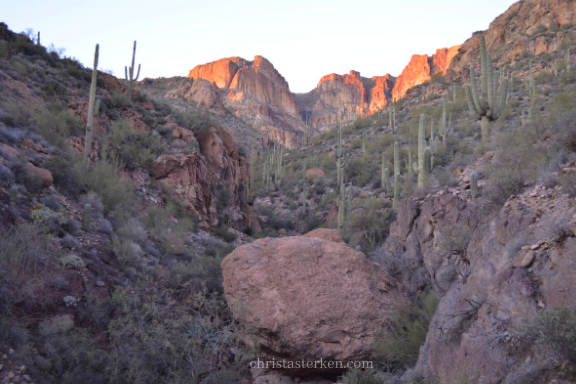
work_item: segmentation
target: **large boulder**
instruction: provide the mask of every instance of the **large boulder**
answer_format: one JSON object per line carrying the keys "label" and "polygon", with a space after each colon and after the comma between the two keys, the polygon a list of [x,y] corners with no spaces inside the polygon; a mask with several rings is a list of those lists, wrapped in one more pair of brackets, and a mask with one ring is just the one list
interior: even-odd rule
{"label": "large boulder", "polygon": [[[404,301],[405,296],[399,284],[380,266],[367,260],[364,254],[339,243],[315,237],[264,238],[237,248],[222,261],[225,296],[235,319],[245,324],[251,331],[257,357],[263,360],[283,359],[292,362],[297,369],[296,362],[322,360],[354,361],[369,359],[375,335],[387,321],[395,305]],[[291,374],[323,370],[319,367],[305,370],[291,369]]]}

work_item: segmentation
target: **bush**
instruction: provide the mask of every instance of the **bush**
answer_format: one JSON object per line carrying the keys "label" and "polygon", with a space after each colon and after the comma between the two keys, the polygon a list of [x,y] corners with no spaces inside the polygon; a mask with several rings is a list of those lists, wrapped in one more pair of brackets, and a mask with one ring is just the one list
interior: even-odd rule
{"label": "bush", "polygon": [[545,310],[539,313],[535,320],[530,322],[526,321],[519,326],[513,328],[513,333],[525,347],[534,346],[546,353],[554,355],[558,355],[574,364],[576,361],[576,314],[573,309],[563,307]]}
{"label": "bush", "polygon": [[9,54],[8,45],[4,40],[0,40],[0,59],[3,59],[8,58]]}
{"label": "bush", "polygon": [[110,128],[112,134],[108,136],[108,141],[105,145],[109,158],[119,160],[127,169],[134,169],[138,167],[149,168],[154,160],[157,158],[160,153],[165,152],[165,148],[161,141],[159,134],[155,131],[139,132],[131,128],[127,121],[113,121]]}
{"label": "bush", "polygon": [[384,381],[376,377],[374,371],[370,369],[368,370],[355,369],[351,369],[338,380],[344,384],[383,384]]}
{"label": "bush", "polygon": [[85,190],[96,192],[102,199],[106,212],[112,212],[116,207],[121,206],[126,209],[132,205],[134,198],[133,187],[131,183],[122,179],[118,173],[119,166],[118,162],[103,159],[97,163],[83,162],[77,164],[76,169],[79,181]]}
{"label": "bush", "polygon": [[384,328],[374,343],[373,355],[374,359],[394,369],[398,369],[415,364],[418,358],[420,347],[425,341],[430,322],[438,306],[439,300],[431,290],[427,295],[418,297],[410,304],[397,306],[395,313],[391,316],[389,327]]}
{"label": "bush", "polygon": [[16,302],[22,302],[34,296],[35,291],[42,288],[49,276],[46,272],[48,266],[54,259],[54,252],[49,238],[37,227],[31,224],[21,224],[11,228],[0,229],[0,281],[2,281],[2,288],[0,292],[0,313],[5,315],[10,313],[12,304]]}
{"label": "bush", "polygon": [[73,198],[77,198],[79,196],[80,188],[80,184],[72,166],[65,160],[62,157],[56,156],[51,159],[43,163],[43,168],[44,168],[50,171],[53,177],[55,185],[61,193]]}

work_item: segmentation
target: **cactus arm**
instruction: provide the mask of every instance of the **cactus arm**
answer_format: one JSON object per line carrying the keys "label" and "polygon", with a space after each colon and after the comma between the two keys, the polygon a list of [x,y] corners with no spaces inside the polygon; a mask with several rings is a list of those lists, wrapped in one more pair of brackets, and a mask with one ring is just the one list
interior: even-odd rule
{"label": "cactus arm", "polygon": [[489,107],[487,100],[488,100],[488,73],[487,56],[485,38],[483,35],[481,38],[481,67],[482,83],[481,81],[482,88],[481,90],[482,94],[482,98],[480,101],[483,109],[488,109]]}
{"label": "cactus arm", "polygon": [[[494,87],[494,75],[492,67],[491,55],[487,54],[486,60],[486,64],[487,68],[482,70],[482,74],[484,77],[484,73],[487,73],[487,77],[486,82],[488,87],[487,94],[487,99],[488,105],[487,116],[491,116],[494,109],[494,96],[496,93]],[[483,80],[482,80],[484,85],[484,78]]]}
{"label": "cactus arm", "polygon": [[470,89],[470,85],[465,87],[469,109],[472,114],[474,119],[478,119],[482,118],[480,112],[476,109],[476,105],[473,99],[472,90]]}
{"label": "cactus arm", "polygon": [[125,66],[125,78],[128,82],[129,79],[128,74],[128,68],[129,67]]}
{"label": "cactus arm", "polygon": [[136,77],[135,76],[134,81],[137,81],[139,77],[141,66],[141,64],[139,64],[138,67],[138,71]]}
{"label": "cactus arm", "polygon": [[498,119],[501,115],[503,112],[506,105],[508,93],[508,79],[504,79],[501,97],[500,102],[498,108],[494,114],[493,112],[492,119],[494,120]]}
{"label": "cactus arm", "polygon": [[471,83],[470,87],[471,91],[471,95],[475,106],[475,108],[478,113],[478,114],[482,115],[486,114],[486,109],[483,105],[482,101],[480,100],[477,88],[477,84],[475,72],[473,67],[471,68],[470,69],[470,79]]}

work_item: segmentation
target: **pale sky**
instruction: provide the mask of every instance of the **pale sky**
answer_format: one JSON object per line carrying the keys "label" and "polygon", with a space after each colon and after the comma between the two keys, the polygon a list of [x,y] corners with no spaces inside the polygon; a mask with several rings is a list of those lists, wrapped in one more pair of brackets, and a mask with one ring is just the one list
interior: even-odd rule
{"label": "pale sky", "polygon": [[511,0],[485,0],[481,1],[459,0],[358,0],[354,1],[326,0],[291,0],[282,2],[270,0],[212,0],[196,1],[165,0],[161,1],[109,0],[88,1],[74,0],[38,0],[16,1],[0,0],[0,19],[17,33],[29,28],[41,32],[41,44],[65,48],[65,56],[75,57],[88,67],[92,67],[95,43],[100,43],[100,69],[109,69],[119,78],[124,78],[124,66],[130,65],[133,41],[138,40],[136,63],[142,65],[140,79],[161,77],[186,76],[195,65],[237,55],[251,61],[256,54],[268,59],[288,82],[292,92],[307,92],[315,88],[321,77],[331,73],[344,74],[353,69],[368,77],[390,74],[397,77],[414,54],[433,54],[436,49],[461,44],[476,31],[487,29],[491,21],[516,2]]}

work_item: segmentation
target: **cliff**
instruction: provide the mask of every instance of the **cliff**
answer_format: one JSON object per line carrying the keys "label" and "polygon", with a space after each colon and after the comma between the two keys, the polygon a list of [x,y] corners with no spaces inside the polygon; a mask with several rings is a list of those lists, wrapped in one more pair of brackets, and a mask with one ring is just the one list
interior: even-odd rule
{"label": "cliff", "polygon": [[298,138],[302,133],[304,129],[295,100],[294,94],[290,92],[289,86],[286,81],[268,60],[261,56],[255,56],[253,61],[248,61],[239,57],[226,58],[209,63],[195,66],[189,73],[187,77],[193,80],[192,85],[185,86],[172,92],[169,97],[182,97],[195,101],[203,108],[224,116],[224,108],[229,110],[238,117],[249,121],[258,129],[274,140],[281,142],[290,148],[298,145]]}
{"label": "cliff", "polygon": [[438,74],[445,74],[453,59],[457,54],[460,48],[460,45],[449,48],[438,49],[434,55],[430,56],[426,55],[413,55],[409,63],[402,73],[397,79],[392,93],[395,100],[399,100],[405,96],[408,89],[431,80],[433,75]]}

